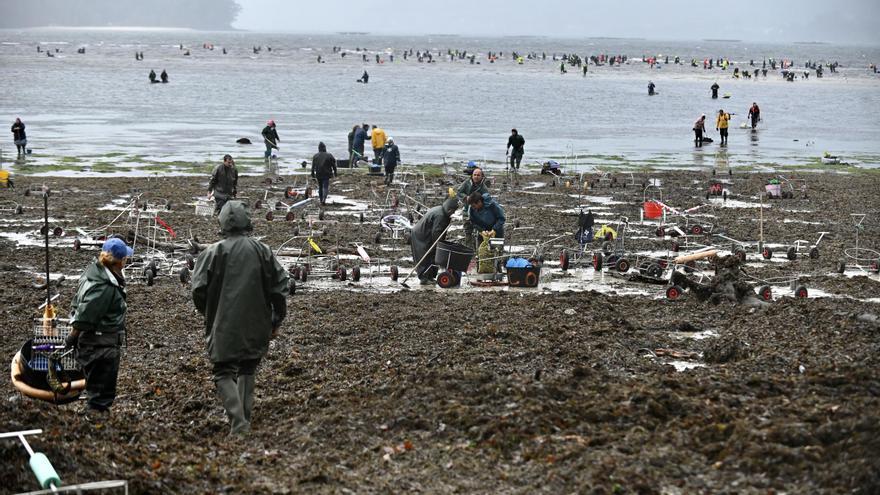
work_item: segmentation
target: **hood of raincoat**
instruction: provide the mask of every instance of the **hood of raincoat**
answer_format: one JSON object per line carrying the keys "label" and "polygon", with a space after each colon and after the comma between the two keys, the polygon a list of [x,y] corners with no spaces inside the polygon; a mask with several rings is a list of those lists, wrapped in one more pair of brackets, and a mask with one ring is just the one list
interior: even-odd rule
{"label": "hood of raincoat", "polygon": [[223,207],[218,217],[219,223],[221,228],[221,232],[225,235],[236,234],[240,234],[249,232],[253,229],[249,215],[244,205],[241,201],[228,201]]}
{"label": "hood of raincoat", "polygon": [[455,212],[458,207],[458,200],[455,196],[451,198],[447,198],[442,205],[444,213],[448,216],[451,216]]}

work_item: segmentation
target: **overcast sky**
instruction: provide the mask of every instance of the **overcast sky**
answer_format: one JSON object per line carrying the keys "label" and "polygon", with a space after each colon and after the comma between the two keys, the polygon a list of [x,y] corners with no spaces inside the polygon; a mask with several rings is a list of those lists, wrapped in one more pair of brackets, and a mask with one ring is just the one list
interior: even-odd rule
{"label": "overcast sky", "polygon": [[880,45],[880,0],[603,0],[599,1],[583,0],[330,0],[237,0],[243,10],[234,26],[240,29],[291,32],[318,32],[361,31],[386,34],[456,34],[476,36],[495,35],[540,35],[564,37],[591,37],[598,36],[680,40],[714,38],[766,41],[823,41]]}

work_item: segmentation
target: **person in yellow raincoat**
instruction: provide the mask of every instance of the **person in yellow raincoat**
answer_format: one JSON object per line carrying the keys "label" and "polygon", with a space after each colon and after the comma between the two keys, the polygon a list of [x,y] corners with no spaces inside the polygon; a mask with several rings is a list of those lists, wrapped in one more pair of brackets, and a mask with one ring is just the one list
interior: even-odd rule
{"label": "person in yellow raincoat", "polygon": [[721,141],[721,145],[726,147],[728,139],[728,132],[729,122],[731,115],[727,113],[726,114],[722,108],[718,113],[716,121],[716,130],[720,131]]}

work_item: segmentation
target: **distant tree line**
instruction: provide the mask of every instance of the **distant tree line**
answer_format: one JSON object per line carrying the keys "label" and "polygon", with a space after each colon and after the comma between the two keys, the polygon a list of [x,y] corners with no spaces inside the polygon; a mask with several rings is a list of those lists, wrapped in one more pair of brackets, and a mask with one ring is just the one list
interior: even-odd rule
{"label": "distant tree line", "polygon": [[29,0],[4,2],[0,19],[0,28],[16,28],[50,26],[138,26],[188,28],[210,30],[229,29],[240,11],[240,7],[235,0]]}

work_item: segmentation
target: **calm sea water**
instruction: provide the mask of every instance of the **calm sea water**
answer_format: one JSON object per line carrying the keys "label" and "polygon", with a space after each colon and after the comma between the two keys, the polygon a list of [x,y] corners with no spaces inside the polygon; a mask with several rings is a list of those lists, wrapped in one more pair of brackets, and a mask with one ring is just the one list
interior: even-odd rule
{"label": "calm sea water", "polygon": [[[576,154],[581,162],[602,165],[617,162],[677,166],[710,165],[720,160],[733,164],[806,163],[828,151],[871,167],[880,163],[880,78],[867,67],[880,61],[880,48],[806,44],[775,45],[717,41],[657,42],[646,40],[519,38],[473,38],[448,36],[388,37],[350,34],[315,36],[279,34],[161,30],[50,30],[0,31],[0,121],[10,126],[17,115],[25,121],[33,154],[28,164],[52,165],[64,157],[79,157],[82,163],[145,159],[168,162],[217,160],[223,155],[262,157],[260,131],[268,118],[276,120],[281,139],[280,162],[291,165],[312,156],[321,140],[338,156],[345,156],[347,134],[355,123],[377,123],[396,139],[405,163],[438,163],[442,160],[503,160],[509,128],[517,127],[526,139],[526,163]],[[725,57],[743,69],[766,58],[792,59],[799,71],[807,60],[841,63],[840,73],[786,82],[772,69],[764,79],[733,79],[732,72],[690,67],[691,58]],[[716,144],[698,151],[693,148],[691,124],[703,112],[711,116],[721,108],[734,113],[729,147],[721,154]],[[585,78],[576,67],[561,75],[553,54],[628,54],[631,62],[621,67],[591,66]],[[763,121],[756,134],[739,128],[753,100],[761,105]],[[409,49],[433,51],[435,64],[403,61],[402,52]],[[450,48],[476,53],[480,65],[436,56]],[[513,51],[547,53],[547,60],[527,60],[520,66],[509,57]],[[169,72],[171,84],[148,84],[149,69]],[[710,100],[708,87],[716,80],[730,99]],[[641,55],[671,57],[653,69],[641,61]],[[10,133],[0,140],[5,162],[14,149]],[[647,97],[647,81],[655,82],[660,95]],[[234,141],[244,136],[259,144],[241,147]],[[488,51],[504,53],[494,64],[485,59]],[[365,69],[370,75],[369,85],[355,83]],[[53,58],[35,50],[38,43],[44,50],[60,50]],[[344,47],[349,56],[331,53],[333,45]],[[368,49],[368,62],[363,62],[356,47]],[[255,55],[253,46],[272,47]],[[144,53],[144,61],[135,61],[135,51]],[[685,64],[671,63],[677,54]],[[386,63],[374,62],[378,52]],[[712,122],[709,135],[717,139]],[[191,50],[186,57],[179,44]]]}

